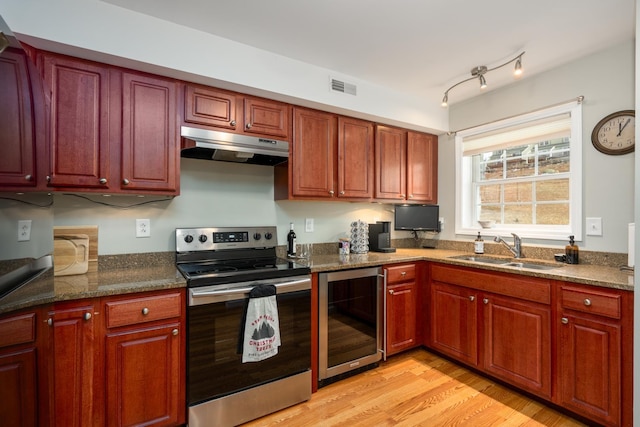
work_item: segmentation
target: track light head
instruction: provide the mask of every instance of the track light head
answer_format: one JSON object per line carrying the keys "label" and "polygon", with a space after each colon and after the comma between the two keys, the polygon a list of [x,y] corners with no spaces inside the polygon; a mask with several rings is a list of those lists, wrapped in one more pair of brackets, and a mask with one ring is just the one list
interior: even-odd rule
{"label": "track light head", "polygon": [[523,73],[522,62],[522,57],[525,52],[522,53],[510,60],[502,64],[492,68],[488,68],[487,66],[477,66],[471,69],[471,77],[470,77],[459,82],[448,88],[445,93],[441,104],[443,108],[448,106],[448,94],[451,89],[461,84],[476,78],[479,80],[481,89],[485,89],[487,86],[486,78],[484,76],[486,73],[505,66],[515,61],[514,74],[515,76],[519,76]]}

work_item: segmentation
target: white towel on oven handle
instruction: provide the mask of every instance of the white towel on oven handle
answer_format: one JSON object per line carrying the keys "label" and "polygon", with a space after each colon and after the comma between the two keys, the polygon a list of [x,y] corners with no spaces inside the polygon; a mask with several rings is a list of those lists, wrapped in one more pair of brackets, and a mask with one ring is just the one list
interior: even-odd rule
{"label": "white towel on oven handle", "polygon": [[273,285],[267,285],[261,284],[256,286],[250,291],[244,328],[242,363],[260,361],[274,356],[278,354],[278,348],[281,344],[278,312],[276,296],[276,287]]}

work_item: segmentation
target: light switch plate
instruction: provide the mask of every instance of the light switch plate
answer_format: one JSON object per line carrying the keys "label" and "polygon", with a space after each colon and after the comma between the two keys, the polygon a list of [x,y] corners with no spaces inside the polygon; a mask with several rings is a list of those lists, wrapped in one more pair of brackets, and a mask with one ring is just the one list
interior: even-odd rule
{"label": "light switch plate", "polygon": [[586,218],[586,235],[598,236],[602,236],[602,218]]}
{"label": "light switch plate", "polygon": [[314,230],[314,219],[312,218],[306,218],[305,221],[305,232],[313,232]]}

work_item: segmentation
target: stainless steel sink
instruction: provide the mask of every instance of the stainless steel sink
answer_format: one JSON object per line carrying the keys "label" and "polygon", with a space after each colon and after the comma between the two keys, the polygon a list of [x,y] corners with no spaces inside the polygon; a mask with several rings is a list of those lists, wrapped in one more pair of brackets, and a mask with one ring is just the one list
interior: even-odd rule
{"label": "stainless steel sink", "polygon": [[461,260],[474,262],[491,264],[502,265],[506,264],[510,262],[508,259],[500,258],[495,258],[483,256],[465,255],[459,256],[453,256],[450,258]]}
{"label": "stainless steel sink", "polygon": [[553,265],[547,264],[540,264],[524,262],[510,262],[505,264],[502,264],[502,266],[509,267],[522,268],[538,270],[549,270],[559,268],[560,266]]}
{"label": "stainless steel sink", "polygon": [[503,258],[496,258],[484,256],[468,255],[451,256],[450,258],[455,259],[479,263],[498,265],[503,267],[520,268],[539,270],[549,270],[561,267],[561,265],[546,264],[529,262],[518,262]]}

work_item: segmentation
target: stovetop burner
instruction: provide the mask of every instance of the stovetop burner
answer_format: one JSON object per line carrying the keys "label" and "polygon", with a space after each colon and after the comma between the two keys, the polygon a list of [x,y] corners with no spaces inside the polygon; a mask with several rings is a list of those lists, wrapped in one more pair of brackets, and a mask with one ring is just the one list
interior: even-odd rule
{"label": "stovetop burner", "polygon": [[188,287],[193,287],[285,277],[309,274],[311,270],[308,266],[285,259],[276,257],[277,233],[276,227],[240,227],[236,228],[196,228],[176,230],[176,260],[178,269],[187,280]]}

